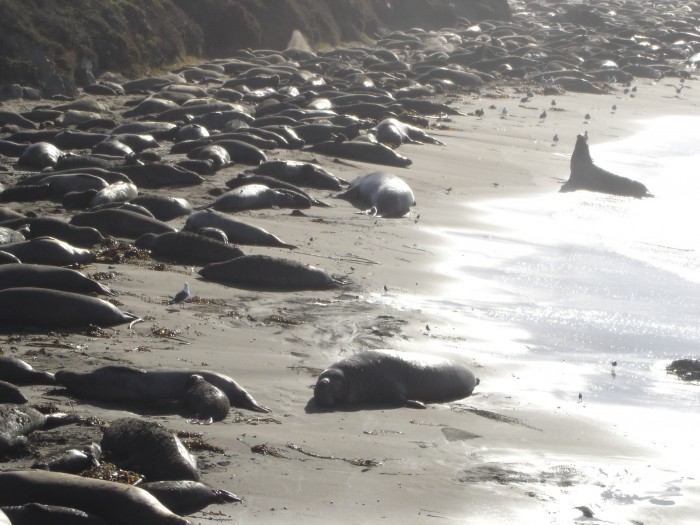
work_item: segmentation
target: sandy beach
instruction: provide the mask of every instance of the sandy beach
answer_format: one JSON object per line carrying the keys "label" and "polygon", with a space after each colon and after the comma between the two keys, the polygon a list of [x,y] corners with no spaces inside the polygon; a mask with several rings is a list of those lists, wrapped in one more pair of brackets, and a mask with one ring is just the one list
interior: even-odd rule
{"label": "sandy beach", "polygon": [[[665,81],[638,80],[634,99],[620,90],[610,95],[567,94],[553,97],[539,94],[521,104],[522,93],[514,87],[485,88],[479,96],[457,96],[447,102],[467,113],[483,107],[485,117],[457,116],[436,123],[431,133],[447,145],[403,145],[400,152],[414,160],[409,169],[387,169],[408,181],[418,201],[409,217],[385,220],[360,214],[346,201],[332,201],[333,207],[306,210],[298,217],[285,210],[240,213],[241,217],[300,247],[297,251],[246,247],[246,253],[278,254],[321,267],[350,283],[328,292],[252,292],[205,282],[185,267],[159,264],[151,260],[85,267],[86,274],[111,276],[104,282],[119,293],[121,308],[146,319],[132,329],[122,326],[95,334],[3,334],[0,339],[3,354],[20,357],[43,370],[80,369],[119,363],[147,367],[205,368],[229,374],[272,412],[266,416],[235,409],[224,422],[199,426],[177,416],[147,416],[177,431],[202,432],[204,440],[224,451],[195,451],[205,483],[232,491],[245,500],[241,504],[211,507],[190,517],[193,523],[644,523],[694,524],[700,492],[690,464],[653,432],[643,436],[579,399],[576,383],[568,397],[547,396],[547,375],[560,373],[527,357],[528,348],[510,335],[518,326],[492,326],[493,336],[473,333],[470,311],[456,311],[445,301],[443,312],[424,308],[411,297],[439,295],[455,284],[454,275],[439,270],[447,246],[436,230],[467,230],[486,239],[494,230],[466,204],[555,192],[569,176],[569,159],[577,133],[587,132],[595,159],[595,145],[633,136],[641,121],[660,116],[697,114],[700,92],[694,80],[679,98]],[[371,347],[426,352],[467,362],[481,381],[471,398],[422,410],[408,408],[319,412],[308,406],[317,374],[339,358]],[[61,410],[110,421],[130,413],[77,402],[48,387],[23,388],[35,404],[56,403]],[[346,181],[375,170],[377,166],[281,150],[278,158],[312,159]],[[233,166],[220,171],[199,187],[167,190],[169,195],[186,196],[195,207],[210,202],[207,193],[242,170]],[[44,450],[61,445],[67,429],[37,433],[36,446]],[[166,301],[188,281],[194,298],[182,306],[169,306]],[[3,470],[28,467],[34,458],[23,457],[1,464]],[[100,439],[96,428],[78,427],[72,431],[81,439]],[[637,497],[625,504],[610,496],[617,488]],[[670,418],[659,423],[685,429],[686,421]],[[494,341],[511,340],[506,348],[493,349]],[[315,190],[312,195],[330,202],[327,192]],[[263,455],[251,449],[262,444],[270,453]],[[590,508],[595,517],[585,517],[581,505]],[[645,419],[644,407],[636,407],[639,420]],[[2,174],[0,180],[6,184],[14,175]],[[30,108],[30,103],[18,103],[15,110]],[[698,457],[694,447],[685,459]],[[664,488],[682,494],[669,497]]]}

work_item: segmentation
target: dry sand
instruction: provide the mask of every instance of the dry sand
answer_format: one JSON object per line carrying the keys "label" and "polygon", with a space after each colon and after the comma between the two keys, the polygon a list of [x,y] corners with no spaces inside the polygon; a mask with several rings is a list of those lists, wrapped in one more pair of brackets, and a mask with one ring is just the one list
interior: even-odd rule
{"label": "dry sand", "polygon": [[[459,97],[451,102],[466,111],[485,108],[485,117],[457,117],[441,123],[444,129],[431,131],[447,146],[402,146],[401,152],[414,160],[410,169],[389,169],[410,183],[418,203],[408,218],[388,220],[360,215],[345,201],[333,201],[333,208],[314,208],[297,218],[285,210],[244,213],[240,216],[301,247],[293,253],[277,249],[245,248],[246,253],[266,253],[292,257],[349,278],[350,285],[328,292],[258,293],[202,282],[183,267],[151,264],[94,265],[86,273],[114,271],[110,284],[124,308],[147,319],[130,330],[125,326],[106,331],[107,338],[81,335],[0,337],[3,353],[24,358],[40,369],[81,369],[120,362],[145,367],[202,367],[231,375],[272,412],[265,416],[235,409],[225,421],[205,426],[194,425],[177,416],[149,416],[176,430],[203,431],[205,440],[226,452],[196,452],[205,482],[243,497],[243,504],[210,507],[191,517],[193,523],[527,523],[603,522],[585,518],[575,506],[586,505],[610,483],[601,468],[640,473],[662,453],[636,436],[624,435],[589,412],[573,396],[555,408],[519,401],[518,367],[538,365],[492,358],[464,329],[438,313],[390,306],[447,286],[452,278],[434,270],[440,261],[441,239],[431,233],[433,228],[480,229],[488,236],[488,228],[466,211],[463,203],[538,192],[555,192],[568,175],[568,158],[578,133],[588,130],[593,144],[632,135],[640,118],[697,112],[700,89],[685,90],[680,100],[665,83],[639,80],[637,94],[537,96],[523,105],[516,89],[486,90],[481,97]],[[339,358],[370,347],[422,351],[459,358],[472,366],[482,381],[471,398],[422,410],[408,408],[314,413],[305,411],[317,373]],[[615,523],[691,523],[693,498],[671,508],[641,503],[596,514]],[[75,402],[44,387],[32,387],[32,403],[57,402],[61,409],[110,421],[128,413]],[[168,192],[189,197],[195,206],[211,200],[205,193],[240,171],[236,167],[224,170],[201,186]],[[349,180],[379,167],[353,162],[339,164],[319,155],[318,161],[332,172]],[[194,296],[205,299],[172,308],[165,301],[182,287],[188,280]],[[39,448],[57,444],[62,430],[40,433]],[[26,457],[1,465],[3,469],[28,466],[32,460]],[[251,447],[265,444],[278,454],[263,455],[252,452]],[[152,334],[158,327],[178,332],[173,339]],[[311,159],[311,154],[295,153],[294,158]],[[549,110],[546,120],[538,119],[543,108]],[[57,346],[54,341],[74,344],[71,348]],[[292,443],[310,454],[288,447]],[[327,200],[325,191],[314,194]]]}

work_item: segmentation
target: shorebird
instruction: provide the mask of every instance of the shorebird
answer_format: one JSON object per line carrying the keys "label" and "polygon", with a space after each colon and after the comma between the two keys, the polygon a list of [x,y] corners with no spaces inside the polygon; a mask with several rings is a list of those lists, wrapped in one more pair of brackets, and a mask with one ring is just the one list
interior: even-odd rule
{"label": "shorebird", "polygon": [[175,295],[170,301],[169,304],[179,304],[184,302],[190,295],[189,286],[187,282],[185,282],[182,290]]}

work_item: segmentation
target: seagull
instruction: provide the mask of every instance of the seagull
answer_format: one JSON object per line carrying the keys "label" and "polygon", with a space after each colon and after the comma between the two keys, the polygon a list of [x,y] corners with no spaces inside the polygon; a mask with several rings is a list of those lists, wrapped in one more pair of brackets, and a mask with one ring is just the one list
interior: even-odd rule
{"label": "seagull", "polygon": [[179,304],[184,302],[190,295],[189,286],[187,282],[185,282],[182,290],[175,295],[168,304]]}

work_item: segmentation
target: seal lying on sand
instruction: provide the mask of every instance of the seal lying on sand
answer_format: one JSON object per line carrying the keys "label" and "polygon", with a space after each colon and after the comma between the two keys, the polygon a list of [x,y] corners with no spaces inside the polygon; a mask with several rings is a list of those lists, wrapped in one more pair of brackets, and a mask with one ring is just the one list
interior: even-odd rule
{"label": "seal lying on sand", "polygon": [[317,290],[335,288],[342,283],[321,269],[292,260],[262,255],[247,255],[223,262],[207,265],[198,272],[201,277],[207,280],[249,289],[300,290]]}
{"label": "seal lying on sand", "polygon": [[109,302],[96,298],[80,294],[49,289],[26,287],[28,288],[12,288],[0,291],[0,325],[27,327],[54,328],[76,328],[85,327],[92,324],[105,327],[134,322],[140,320],[136,316],[123,312]]}
{"label": "seal lying on sand", "polygon": [[188,480],[180,480],[176,481],[160,481],[143,483],[138,486],[151,493],[164,505],[174,513],[182,515],[188,515],[199,511],[212,504],[220,504],[243,501],[234,494],[225,490],[214,489],[202,483]]}
{"label": "seal lying on sand", "polygon": [[171,512],[149,493],[135,486],[107,481],[92,479],[70,474],[41,471],[11,471],[0,473],[0,506],[15,506],[33,502],[49,505],[55,505],[75,508],[100,517],[112,525],[190,525],[189,521]]}
{"label": "seal lying on sand", "polygon": [[35,409],[30,407],[11,404],[2,404],[0,408],[0,453],[7,451],[25,444],[27,435],[36,430],[46,430],[79,422],[82,418],[77,416],[60,413],[45,415]]}
{"label": "seal lying on sand", "polygon": [[10,356],[0,356],[0,380],[7,381],[15,385],[23,386],[28,385],[51,385],[55,384],[55,379],[54,374],[47,372],[35,370],[32,366],[20,359]]}
{"label": "seal lying on sand", "polygon": [[[11,506],[3,507],[2,511],[11,519],[12,525],[58,524],[67,525],[109,525],[109,522],[99,517],[74,508],[36,503],[32,502],[19,506]],[[2,525],[2,520],[0,520],[0,525]]]}
{"label": "seal lying on sand", "polygon": [[[201,418],[210,417],[217,420],[223,419],[228,412],[229,405],[261,412],[269,411],[255,401],[252,396],[241,387],[231,378],[223,374],[204,370],[188,370],[166,369],[145,370],[133,367],[113,365],[98,368],[90,372],[76,372],[61,370],[56,373],[56,381],[77,396],[100,401],[167,407],[173,405],[177,408],[182,409],[189,415],[195,415]],[[225,395],[228,401],[224,410],[222,401],[218,392],[212,391],[203,394],[199,381],[193,381],[192,377],[198,377]]]}
{"label": "seal lying on sand", "polygon": [[195,458],[191,456],[180,440],[175,434],[158,423],[127,417],[115,421],[105,430],[101,444],[104,453],[111,461],[123,469],[135,471],[143,475],[150,481],[173,480],[186,480],[199,481],[200,476]]}
{"label": "seal lying on sand", "polygon": [[385,172],[373,172],[358,178],[352,182],[350,188],[341,193],[334,195],[334,197],[350,201],[354,205],[363,208],[366,214],[384,217],[400,217],[405,215],[415,203],[414,194],[406,182],[402,179],[392,174]]}
{"label": "seal lying on sand", "polygon": [[0,267],[0,290],[9,288],[32,287],[45,288],[85,294],[95,293],[105,295],[115,295],[111,290],[98,282],[87,277],[78,271],[49,265],[29,264],[7,264]]}
{"label": "seal lying on sand", "polygon": [[438,403],[458,400],[470,395],[478,382],[471,370],[463,364],[446,359],[425,354],[384,350],[362,352],[337,362],[320,374],[314,390],[314,400],[319,406],[331,408],[338,406],[368,403],[426,408],[424,403]]}
{"label": "seal lying on sand", "polygon": [[639,198],[653,196],[643,184],[628,178],[613,174],[595,165],[592,160],[587,142],[587,138],[579,133],[571,158],[570,165],[571,174],[567,182],[561,187],[560,192],[566,192],[575,191],[580,189],[623,196],[629,196]]}

